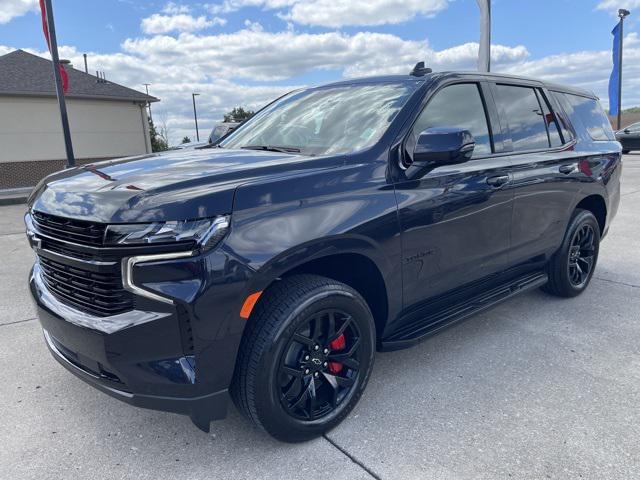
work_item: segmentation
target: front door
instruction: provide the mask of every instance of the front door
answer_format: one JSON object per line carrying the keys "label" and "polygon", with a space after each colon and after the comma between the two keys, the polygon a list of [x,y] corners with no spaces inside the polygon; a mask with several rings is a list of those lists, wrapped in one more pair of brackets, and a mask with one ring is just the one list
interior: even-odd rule
{"label": "front door", "polygon": [[426,172],[418,179],[400,181],[395,185],[403,238],[403,288],[405,308],[410,308],[425,300],[504,269],[509,265],[510,229],[513,195],[509,187],[509,156],[495,155],[483,91],[478,83],[460,83],[446,86],[435,93],[417,119],[409,134],[416,138],[423,130],[433,127],[455,127],[468,129],[473,135],[476,143],[472,159],[464,164],[440,166]]}

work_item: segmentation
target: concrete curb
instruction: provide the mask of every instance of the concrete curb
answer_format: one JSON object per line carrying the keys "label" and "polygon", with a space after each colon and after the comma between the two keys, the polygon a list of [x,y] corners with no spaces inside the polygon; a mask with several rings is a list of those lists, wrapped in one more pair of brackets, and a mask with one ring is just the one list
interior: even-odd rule
{"label": "concrete curb", "polygon": [[0,206],[22,204],[26,203],[28,198],[30,194],[34,187],[28,187],[26,188],[14,189],[0,190]]}

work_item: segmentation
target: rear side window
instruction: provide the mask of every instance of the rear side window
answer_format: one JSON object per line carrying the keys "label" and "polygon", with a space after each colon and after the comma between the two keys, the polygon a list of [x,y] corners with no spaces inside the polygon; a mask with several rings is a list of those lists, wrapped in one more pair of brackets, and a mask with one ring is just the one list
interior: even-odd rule
{"label": "rear side window", "polygon": [[415,124],[412,131],[412,136],[415,141],[421,132],[431,127],[454,127],[468,129],[475,139],[474,156],[491,153],[491,143],[487,119],[482,99],[476,83],[450,85],[437,92],[420,115]]}
{"label": "rear side window", "polygon": [[596,99],[565,93],[556,93],[556,98],[557,96],[575,129],[579,128],[585,130],[589,137],[595,141],[606,141],[615,140],[615,136],[608,119],[602,108]]}
{"label": "rear side window", "polygon": [[550,147],[557,147],[562,145],[562,139],[560,135],[560,130],[556,116],[551,112],[548,102],[538,90],[539,100],[542,107],[543,115],[547,128],[549,136]]}
{"label": "rear side window", "polygon": [[550,144],[546,126],[544,112],[534,89],[529,87],[497,84],[496,89],[496,103],[502,118],[507,122],[513,146],[514,151],[536,150],[549,148]]}

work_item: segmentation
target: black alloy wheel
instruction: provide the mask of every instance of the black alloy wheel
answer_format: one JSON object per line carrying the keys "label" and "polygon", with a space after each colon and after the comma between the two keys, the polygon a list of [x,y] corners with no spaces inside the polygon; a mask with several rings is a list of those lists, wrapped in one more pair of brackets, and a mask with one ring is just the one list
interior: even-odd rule
{"label": "black alloy wheel", "polygon": [[550,259],[547,266],[549,282],[541,288],[546,292],[559,297],[574,297],[582,293],[588,286],[596,268],[599,250],[601,227],[592,211],[576,209],[570,220],[561,246]]}
{"label": "black alloy wheel", "polygon": [[569,252],[568,262],[567,266],[570,280],[575,287],[580,288],[587,282],[593,269],[595,262],[595,232],[593,226],[589,224],[584,224],[574,234]]}
{"label": "black alloy wheel", "polygon": [[297,330],[286,346],[281,358],[277,380],[281,395],[280,400],[284,409],[293,417],[303,420],[314,420],[322,418],[335,410],[344,399],[348,397],[356,382],[359,374],[361,336],[357,325],[350,314],[336,309],[330,309],[321,311],[309,318]]}
{"label": "black alloy wheel", "polygon": [[373,366],[376,343],[375,322],[367,303],[357,291],[345,284],[335,280],[311,274],[297,274],[275,282],[262,294],[249,319],[239,351],[230,392],[238,409],[256,425],[278,439],[289,442],[300,442],[319,436],[339,424],[356,405],[365,389]]}

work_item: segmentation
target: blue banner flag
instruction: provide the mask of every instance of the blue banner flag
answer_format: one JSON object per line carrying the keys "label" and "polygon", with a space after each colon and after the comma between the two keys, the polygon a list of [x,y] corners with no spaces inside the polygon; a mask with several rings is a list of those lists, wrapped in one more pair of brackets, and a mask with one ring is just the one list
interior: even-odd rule
{"label": "blue banner flag", "polygon": [[613,68],[610,76],[608,92],[609,100],[609,114],[613,116],[618,115],[619,88],[619,73],[620,51],[620,39],[621,25],[619,21],[612,31],[613,39],[613,47],[612,51],[613,63]]}

